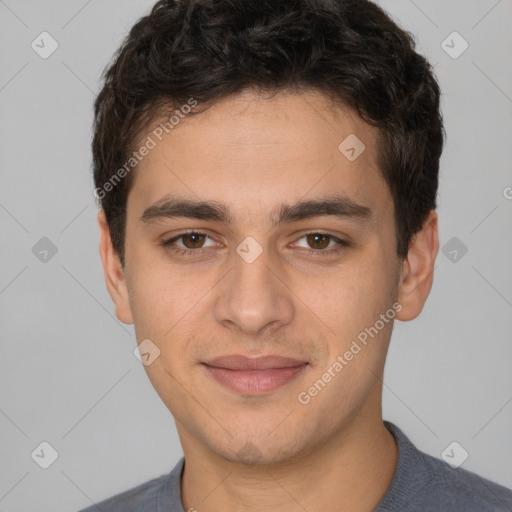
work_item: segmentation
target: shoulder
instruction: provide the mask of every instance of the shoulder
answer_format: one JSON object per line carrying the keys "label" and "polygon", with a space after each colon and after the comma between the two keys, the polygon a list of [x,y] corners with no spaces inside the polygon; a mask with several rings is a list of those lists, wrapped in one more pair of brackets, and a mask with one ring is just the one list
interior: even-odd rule
{"label": "shoulder", "polygon": [[512,512],[512,490],[498,484],[460,467],[455,469],[442,460],[419,450],[397,426],[389,422],[385,421],[386,426],[395,438],[399,451],[398,465],[390,487],[376,511],[385,512],[405,509],[409,512],[433,512],[450,510],[450,512]]}
{"label": "shoulder", "polygon": [[[175,487],[179,484],[179,478],[183,464],[183,457],[175,466],[170,473],[154,478],[123,492],[122,492],[79,511],[80,512],[98,512],[99,509],[103,512],[154,512],[158,510],[161,504],[170,505],[166,500],[166,495],[170,492],[169,497],[176,491]],[[172,512],[176,509],[173,508],[165,509]]]}
{"label": "shoulder", "polygon": [[156,510],[156,502],[158,490],[163,484],[168,475],[166,475],[150,480],[124,492],[120,493],[84,509],[78,512],[97,512],[99,508],[103,512],[139,512]]}
{"label": "shoulder", "polygon": [[424,494],[433,507],[453,507],[449,510],[461,510],[485,512],[512,512],[512,490],[498,484],[460,467],[455,469],[449,466],[446,462],[420,451],[427,472],[429,476],[425,484]]}

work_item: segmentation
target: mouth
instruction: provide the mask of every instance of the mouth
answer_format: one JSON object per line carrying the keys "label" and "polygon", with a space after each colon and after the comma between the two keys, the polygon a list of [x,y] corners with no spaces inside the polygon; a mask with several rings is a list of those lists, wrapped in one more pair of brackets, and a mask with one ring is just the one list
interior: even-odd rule
{"label": "mouth", "polygon": [[261,395],[275,390],[297,378],[309,365],[307,361],[278,356],[268,356],[253,358],[237,355],[230,355],[217,358],[202,364],[208,372],[211,377],[224,386],[236,392],[251,395]]}

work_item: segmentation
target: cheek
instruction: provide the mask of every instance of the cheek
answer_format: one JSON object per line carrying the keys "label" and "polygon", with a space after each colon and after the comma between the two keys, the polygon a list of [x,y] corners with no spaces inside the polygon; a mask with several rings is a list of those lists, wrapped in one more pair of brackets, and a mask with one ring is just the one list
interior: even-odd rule
{"label": "cheek", "polygon": [[337,335],[352,337],[369,324],[373,324],[390,306],[390,276],[387,269],[382,266],[382,262],[376,257],[361,256],[361,260],[356,264],[344,267],[330,274],[324,293],[320,294],[317,299],[318,303],[317,308],[325,318],[326,322]]}
{"label": "cheek", "polygon": [[201,279],[197,274],[184,272],[178,265],[172,265],[159,255],[155,257],[150,250],[146,252],[141,251],[133,260],[130,283],[130,292],[134,315],[140,325],[144,325],[151,319],[151,329],[157,332],[164,332],[171,327],[176,318],[184,315],[186,310],[190,308],[200,291],[200,283]]}
{"label": "cheek", "polygon": [[187,351],[195,333],[206,325],[212,308],[211,293],[220,278],[215,272],[197,269],[192,272],[184,266],[156,263],[151,265],[140,265],[139,270],[132,282],[130,293],[131,297],[131,305],[136,335],[138,342],[148,338],[160,348],[161,360],[165,367],[177,369],[190,355]]}

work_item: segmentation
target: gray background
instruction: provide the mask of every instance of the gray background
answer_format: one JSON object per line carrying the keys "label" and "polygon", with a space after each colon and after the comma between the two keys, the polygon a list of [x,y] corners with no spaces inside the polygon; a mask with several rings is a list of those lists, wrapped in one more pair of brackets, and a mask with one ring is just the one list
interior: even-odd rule
{"label": "gray background", "polygon": [[[91,173],[90,145],[93,97],[98,90],[100,73],[129,28],[154,2],[142,0],[45,0],[0,0],[0,112],[1,185],[0,192],[0,317],[2,332],[0,364],[0,509],[4,512],[54,512],[75,510],[169,471],[182,453],[172,417],[158,397],[133,351],[136,345],[133,328],[118,322],[105,286],[98,250],[98,234]],[[439,198],[440,240],[446,254],[439,252],[431,295],[421,316],[411,323],[396,323],[385,373],[384,416],[402,428],[419,448],[438,457],[454,439],[470,454],[462,467],[512,488],[512,267],[512,199],[512,172],[512,116],[511,1],[388,0],[380,3],[418,39],[418,49],[432,61],[441,84],[448,142],[442,161]],[[52,444],[59,456],[48,469],[41,469],[30,456],[43,440]],[[30,46],[42,31],[48,31],[60,46],[48,59],[42,59]],[[440,45],[455,30],[470,44],[468,50],[454,60]],[[58,252],[43,263],[31,250],[42,237],[49,237]]]}

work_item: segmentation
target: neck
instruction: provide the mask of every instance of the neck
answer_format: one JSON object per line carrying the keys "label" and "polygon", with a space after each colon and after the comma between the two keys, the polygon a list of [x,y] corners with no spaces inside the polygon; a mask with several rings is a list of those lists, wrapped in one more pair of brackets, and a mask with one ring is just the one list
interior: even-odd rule
{"label": "neck", "polygon": [[211,512],[220,510],[230,512],[241,510],[261,511],[274,510],[300,511],[309,510],[357,510],[361,512],[371,512],[380,502],[390,485],[395,472],[398,459],[398,448],[392,435],[384,426],[379,406],[379,414],[357,418],[332,435],[328,441],[296,459],[277,464],[263,466],[257,464],[249,466],[232,462],[212,454],[210,450],[182,438],[185,457],[185,466],[181,484],[182,500],[185,511]]}

